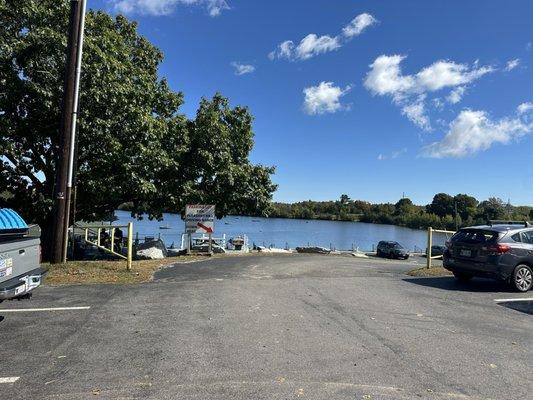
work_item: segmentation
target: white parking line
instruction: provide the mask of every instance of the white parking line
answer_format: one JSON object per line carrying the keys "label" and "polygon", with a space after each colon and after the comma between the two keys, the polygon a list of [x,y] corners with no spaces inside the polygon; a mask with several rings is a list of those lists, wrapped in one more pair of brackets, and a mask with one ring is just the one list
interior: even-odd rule
{"label": "white parking line", "polygon": [[0,377],[0,384],[13,383],[19,380],[21,378],[19,377]]}
{"label": "white parking line", "polygon": [[498,303],[501,302],[514,302],[529,301],[533,301],[533,298],[510,298],[508,299],[494,299],[494,301]]}
{"label": "white parking line", "polygon": [[16,309],[0,309],[0,313],[7,313],[28,312],[32,312],[53,311],[61,311],[82,310],[87,310],[91,308],[90,306],[82,306],[78,307],[67,307],[45,308],[38,308]]}

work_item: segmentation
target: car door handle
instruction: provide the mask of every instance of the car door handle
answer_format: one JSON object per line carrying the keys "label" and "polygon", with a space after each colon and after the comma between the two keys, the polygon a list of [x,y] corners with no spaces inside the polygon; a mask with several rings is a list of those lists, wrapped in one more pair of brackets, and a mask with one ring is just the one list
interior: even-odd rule
{"label": "car door handle", "polygon": [[26,254],[25,253],[25,251],[26,250],[23,249],[19,250],[19,254],[22,255]]}

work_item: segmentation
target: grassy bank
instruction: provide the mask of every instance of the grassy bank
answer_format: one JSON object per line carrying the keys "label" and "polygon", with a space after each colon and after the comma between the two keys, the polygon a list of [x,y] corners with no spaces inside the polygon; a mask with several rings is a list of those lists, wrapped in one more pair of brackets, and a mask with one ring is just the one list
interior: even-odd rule
{"label": "grassy bank", "polygon": [[126,261],[70,261],[66,263],[53,265],[47,264],[42,265],[50,270],[45,278],[45,284],[57,285],[66,284],[130,284],[146,282],[151,280],[154,273],[161,268],[168,265],[178,263],[186,263],[205,259],[205,256],[183,256],[179,257],[171,257],[159,260],[145,260],[133,261],[132,268],[130,271],[126,270]]}
{"label": "grassy bank", "polygon": [[453,274],[452,273],[441,266],[433,266],[430,268],[424,267],[412,270],[408,272],[408,275],[416,277],[433,277],[446,276],[450,276]]}

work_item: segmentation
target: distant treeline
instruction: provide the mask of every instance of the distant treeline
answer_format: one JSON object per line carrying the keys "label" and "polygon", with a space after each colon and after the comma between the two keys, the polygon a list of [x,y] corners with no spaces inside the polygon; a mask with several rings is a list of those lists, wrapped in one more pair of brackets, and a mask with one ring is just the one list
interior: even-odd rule
{"label": "distant treeline", "polygon": [[[311,219],[341,221],[355,221],[397,225],[417,229],[433,228],[453,230],[457,227],[468,226],[485,223],[489,220],[503,219],[520,221],[533,220],[533,207],[527,206],[515,206],[493,197],[480,202],[474,197],[464,194],[458,194],[454,196],[444,193],[439,193],[434,196],[431,203],[427,205],[416,205],[408,198],[403,198],[395,203],[385,203],[373,204],[367,201],[355,200],[344,194],[336,201],[304,201],[290,204],[277,202],[272,202],[266,213],[262,215],[254,214],[245,214],[234,211],[228,214],[264,217],[298,219]],[[131,210],[128,203],[121,205],[121,210]],[[175,212],[174,209],[167,212]]]}
{"label": "distant treeline", "polygon": [[485,223],[489,220],[501,219],[516,220],[520,221],[533,219],[533,207],[525,206],[515,206],[505,203],[500,198],[491,198],[480,202],[474,197],[463,194],[458,194],[454,196],[444,193],[435,194],[432,203],[424,206],[416,205],[408,198],[402,198],[396,204],[389,203],[373,204],[367,201],[353,200],[346,195],[342,195],[338,201],[305,201],[291,204],[275,202],[270,206],[269,217],[306,219],[314,219],[344,221],[358,221],[371,223],[392,224],[417,229],[424,229],[428,227],[453,230],[458,227]]}

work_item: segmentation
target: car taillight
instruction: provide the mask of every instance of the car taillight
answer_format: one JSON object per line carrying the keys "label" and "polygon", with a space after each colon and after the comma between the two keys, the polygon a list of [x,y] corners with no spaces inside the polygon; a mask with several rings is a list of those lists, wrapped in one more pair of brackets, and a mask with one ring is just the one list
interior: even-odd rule
{"label": "car taillight", "polygon": [[497,244],[487,248],[488,251],[494,253],[501,254],[506,253],[511,250],[511,246],[510,246],[506,244]]}

